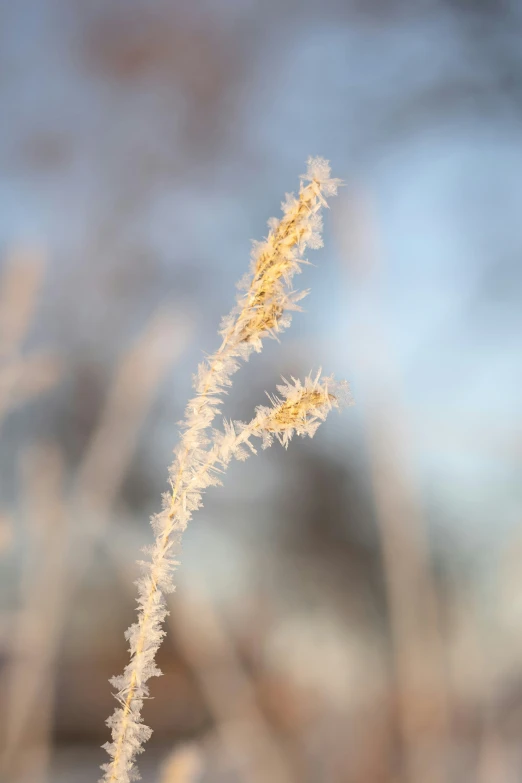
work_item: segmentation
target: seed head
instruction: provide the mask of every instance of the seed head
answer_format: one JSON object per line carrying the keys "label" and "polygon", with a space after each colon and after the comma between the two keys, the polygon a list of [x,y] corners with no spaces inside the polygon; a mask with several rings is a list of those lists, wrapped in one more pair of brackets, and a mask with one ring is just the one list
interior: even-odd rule
{"label": "seed head", "polygon": [[245,291],[238,297],[236,309],[223,322],[221,332],[223,337],[229,339],[231,333],[236,334],[240,344],[252,346],[259,350],[261,338],[269,334],[276,334],[290,324],[289,311],[300,309],[296,303],[308,292],[294,293],[291,288],[292,277],[301,271],[302,264],[309,263],[301,257],[306,247],[317,248],[322,246],[322,221],[320,210],[327,205],[325,195],[335,195],[340,180],[330,178],[330,168],[328,162],[321,158],[309,158],[307,172],[302,178],[298,196],[289,193],[282,205],[283,215],[279,220],[271,218],[268,223],[270,230],[264,242],[255,242],[252,250],[250,275],[240,283],[240,290]]}
{"label": "seed head", "polygon": [[286,449],[294,434],[313,437],[321,422],[325,420],[330,410],[353,403],[347,381],[336,382],[332,376],[322,377],[320,370],[314,378],[310,374],[303,382],[294,378],[277,387],[280,396],[269,396],[272,406],[259,406],[256,410],[256,415],[252,423],[252,433],[263,439],[263,448],[270,446],[275,436]]}

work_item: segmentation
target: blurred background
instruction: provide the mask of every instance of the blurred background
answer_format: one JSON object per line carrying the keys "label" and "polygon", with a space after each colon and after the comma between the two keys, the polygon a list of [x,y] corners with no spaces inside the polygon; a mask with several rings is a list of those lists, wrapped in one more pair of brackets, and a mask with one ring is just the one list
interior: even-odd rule
{"label": "blurred background", "polygon": [[158,658],[165,677],[153,681],[143,717],[155,732],[139,765],[145,783],[509,783],[522,780],[522,519],[521,508],[522,4],[513,0],[199,0],[103,0],[19,0],[0,5],[0,778],[7,783],[85,783],[97,780],[114,703],[107,680],[128,662],[123,632],[134,619],[136,560],[152,536],[147,518],[158,509],[193,373],[203,353],[216,350],[219,319],[233,307],[236,282],[247,269],[251,238],[262,239],[286,192],[297,189],[308,155],[323,155],[346,184],[326,215],[325,244],[295,283],[312,291],[281,344],[272,341],[237,374],[224,414],[245,420],[284,374],[302,376],[319,367],[351,382],[356,406],[329,418],[314,440],[294,441],[287,453],[278,446],[230,469],[223,488],[211,490],[185,536],[166,638]]}

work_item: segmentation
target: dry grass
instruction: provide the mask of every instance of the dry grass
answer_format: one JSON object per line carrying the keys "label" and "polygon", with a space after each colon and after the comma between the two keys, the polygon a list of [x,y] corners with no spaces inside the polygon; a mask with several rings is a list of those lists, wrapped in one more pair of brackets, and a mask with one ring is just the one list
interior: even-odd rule
{"label": "dry grass", "polygon": [[217,352],[201,364],[194,380],[195,395],[187,405],[180,441],[170,473],[170,492],[165,495],[163,511],[152,519],[155,541],[149,552],[149,561],[142,563],[145,575],[138,581],[138,620],[126,632],[131,658],[123,674],[112,679],[119,706],[108,721],[113,740],[105,746],[112,760],[103,767],[105,783],[127,783],[135,778],[135,757],[151,734],[151,729],[143,724],[141,713],[143,703],[149,694],[147,679],[161,674],[155,663],[155,656],[165,634],[163,623],[168,613],[165,596],[174,590],[172,575],[177,565],[176,546],[192,515],[202,504],[202,495],[207,487],[220,484],[219,475],[225,471],[232,458],[243,459],[256,451],[250,439],[260,437],[264,448],[271,445],[274,435],[286,446],[294,434],[312,436],[329,411],[347,399],[347,384],[336,384],[331,378],[308,377],[304,383],[295,380],[278,388],[283,398],[274,398],[270,407],[259,406],[251,422],[224,422],[222,431],[211,426],[232,376],[254,351],[260,352],[264,337],[275,337],[289,325],[291,312],[298,309],[305,292],[295,292],[291,287],[292,279],[305,262],[302,257],[304,248],[321,246],[321,208],[326,204],[325,196],[335,194],[339,182],[330,178],[328,162],[318,158],[309,160],[307,173],[303,176],[298,197],[288,196],[283,206],[283,218],[269,221],[270,231],[266,240],[254,247],[250,274],[241,283],[236,306],[223,321],[220,331],[222,342]]}
{"label": "dry grass", "polygon": [[[447,595],[434,577],[412,446],[417,438],[401,388],[400,365],[394,359],[388,335],[395,323],[383,319],[387,302],[383,263],[370,213],[359,208],[353,220],[342,214],[343,240],[359,238],[346,296],[349,313],[354,312],[348,294],[363,297],[367,307],[350,336],[350,365],[358,376],[371,498],[378,526],[388,613],[379,618],[380,642],[365,632],[376,620],[364,609],[361,625],[350,607],[364,586],[352,578],[352,560],[331,548],[320,569],[318,543],[324,546],[329,509],[319,504],[320,537],[311,538],[299,507],[300,535],[311,551],[308,559],[277,543],[250,556],[241,540],[236,541],[238,565],[252,564],[247,589],[227,610],[209,582],[166,596],[171,647],[164,656],[169,676],[151,708],[159,742],[175,743],[192,735],[195,745],[177,747],[154,778],[154,748],[147,759],[148,779],[184,783],[225,778],[252,783],[325,780],[360,783],[440,783],[454,779],[497,783],[519,779],[519,646],[516,627],[519,545],[516,536],[508,541],[509,559],[496,565],[505,584],[494,612],[509,611],[509,631],[487,632],[481,607],[466,585],[444,585]],[[116,362],[77,467],[66,458],[67,441],[59,433],[25,443],[25,411],[9,418],[23,403],[34,403],[28,417],[40,415],[39,395],[65,375],[50,349],[36,347],[44,265],[40,252],[11,252],[0,273],[0,419],[4,424],[4,449],[13,455],[15,487],[11,506],[8,492],[0,508],[0,553],[8,592],[0,610],[1,779],[14,783],[48,783],[59,778],[62,754],[72,759],[66,780],[81,776],[85,757],[93,780],[99,751],[84,752],[71,748],[75,737],[98,746],[108,699],[105,677],[120,666],[117,621],[107,616],[115,635],[108,634],[103,615],[89,628],[95,598],[103,589],[98,578],[118,580],[111,610],[133,595],[136,570],[128,551],[138,537],[132,525],[115,527],[123,485],[160,384],[190,339],[191,318],[161,307]],[[178,458],[172,476],[173,484],[161,522],[180,523],[179,511],[193,512],[200,501],[199,482],[217,483],[230,459],[245,457],[276,440],[286,446],[292,434],[310,434],[347,391],[319,374],[300,382],[290,378],[246,423],[228,421],[220,428],[184,429],[177,459],[188,445],[181,472]],[[210,368],[217,378],[231,357],[239,366],[248,353],[261,348],[263,336],[279,336],[303,294],[288,289],[293,267],[285,243],[299,238],[297,198],[288,220],[274,223],[274,238],[255,248],[251,272],[242,288],[234,316],[224,320],[223,345],[200,368],[204,383],[187,411],[214,417],[220,407],[208,384]],[[340,555],[346,577],[327,598],[343,607],[341,646],[359,640],[363,665],[354,667],[349,655],[330,668],[312,612],[302,620],[312,640],[288,630],[293,648],[271,647],[281,628],[292,628],[292,613],[278,616],[297,567],[302,601],[322,590]],[[378,688],[370,658],[378,647],[385,668]],[[336,518],[358,512],[334,497]],[[319,498],[331,494],[330,484],[308,490]],[[168,555],[173,554],[180,531],[173,528]],[[314,191],[308,182],[305,198],[314,209]],[[60,385],[55,402],[62,404],[67,391]],[[483,429],[473,447],[493,430]],[[436,421],[439,438],[447,437]],[[16,423],[24,423],[13,440]]]}
{"label": "dry grass", "polygon": [[[22,564],[20,604],[22,608],[12,621],[6,652],[8,658],[1,677],[7,726],[0,759],[0,770],[10,781],[30,779],[35,782],[46,780],[49,766],[57,656],[68,611],[78,591],[96,546],[107,530],[112,505],[117,497],[135,449],[140,431],[156,391],[166,372],[185,347],[190,325],[186,317],[173,317],[162,308],[155,313],[143,332],[122,357],[115,371],[106,400],[69,492],[66,485],[63,457],[58,447],[50,443],[35,446],[23,457],[21,469],[29,548]],[[4,322],[8,325],[2,340],[4,361],[15,356],[28,329],[42,272],[40,257],[33,259],[19,254],[10,259],[3,276],[0,296],[4,304]],[[8,520],[2,520],[4,536],[8,536]],[[78,529],[72,521],[84,522],[88,516],[89,522]],[[82,553],[80,559],[71,557],[73,551]],[[29,755],[22,751],[27,747],[34,749]],[[28,360],[17,359],[23,368]],[[5,409],[6,414],[14,406],[10,404]]]}

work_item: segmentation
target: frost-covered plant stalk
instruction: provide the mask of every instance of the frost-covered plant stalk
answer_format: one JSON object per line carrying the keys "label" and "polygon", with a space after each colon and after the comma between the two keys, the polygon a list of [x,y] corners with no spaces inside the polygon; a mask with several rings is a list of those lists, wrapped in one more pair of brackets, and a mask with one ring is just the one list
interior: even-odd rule
{"label": "frost-covered plant stalk", "polygon": [[164,495],[163,510],[151,519],[156,541],[147,551],[148,561],[140,563],[144,573],[138,584],[138,619],[126,632],[130,650],[130,661],[122,674],[111,680],[119,706],[107,722],[112,731],[112,741],[104,746],[112,759],[102,767],[104,775],[99,783],[126,783],[139,778],[134,761],[152,730],[142,722],[141,713],[144,699],[149,695],[147,679],[161,674],[155,663],[155,656],[164,635],[163,623],[167,613],[165,595],[174,590],[173,573],[177,564],[174,550],[194,511],[202,505],[202,494],[207,487],[220,484],[219,474],[223,473],[232,458],[243,459],[256,452],[252,439],[261,438],[263,448],[269,447],[275,436],[286,448],[293,434],[312,436],[330,410],[350,400],[347,384],[317,375],[307,377],[303,383],[295,379],[278,387],[281,397],[270,397],[271,405],[258,407],[250,423],[224,421],[222,430],[212,427],[224,394],[241,362],[247,360],[252,352],[261,350],[263,337],[275,337],[290,324],[292,311],[300,310],[299,302],[307,293],[292,290],[292,279],[306,261],[301,256],[306,247],[321,247],[321,207],[327,206],[325,197],[335,195],[340,180],[330,178],[329,164],[321,158],[309,158],[307,174],[302,177],[299,196],[288,195],[282,206],[283,218],[270,220],[268,238],[253,247],[250,272],[240,283],[236,306],[223,321],[220,330],[222,342],[218,350],[201,364],[194,379],[195,394],[187,405],[181,436],[169,477],[170,491]]}

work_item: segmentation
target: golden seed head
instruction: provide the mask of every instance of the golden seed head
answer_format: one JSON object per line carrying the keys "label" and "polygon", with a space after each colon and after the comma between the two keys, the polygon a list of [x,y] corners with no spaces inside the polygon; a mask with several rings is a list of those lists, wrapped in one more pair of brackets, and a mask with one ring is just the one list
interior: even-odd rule
{"label": "golden seed head", "polygon": [[279,432],[289,429],[293,429],[300,428],[308,422],[311,417],[315,417],[324,410],[325,406],[331,407],[336,399],[335,395],[326,391],[324,388],[318,390],[304,391],[295,398],[290,398],[273,408],[272,414],[266,421],[265,427],[268,431]]}
{"label": "golden seed head", "polygon": [[317,169],[317,163],[312,160],[309,164],[308,185],[302,182],[298,198],[289,195],[283,205],[284,215],[279,221],[273,220],[269,221],[270,231],[266,240],[254,247],[251,282],[237,323],[240,342],[252,342],[268,331],[276,330],[286,308],[281,302],[284,282],[288,286],[293,275],[300,270],[300,265],[305,262],[297,256],[297,251],[303,249],[305,245],[320,246],[321,220],[319,214],[320,209],[325,203],[322,191],[327,191],[330,180],[324,178],[329,172],[329,168]]}
{"label": "golden seed head", "polygon": [[286,447],[294,434],[313,436],[321,422],[325,420],[330,410],[352,404],[349,386],[345,381],[337,382],[331,377],[320,378],[320,370],[315,377],[309,376],[302,382],[293,378],[291,382],[277,387],[282,397],[269,397],[272,407],[260,406],[256,409],[256,416],[248,428],[252,434],[262,438],[264,448],[270,445],[274,435]]}

